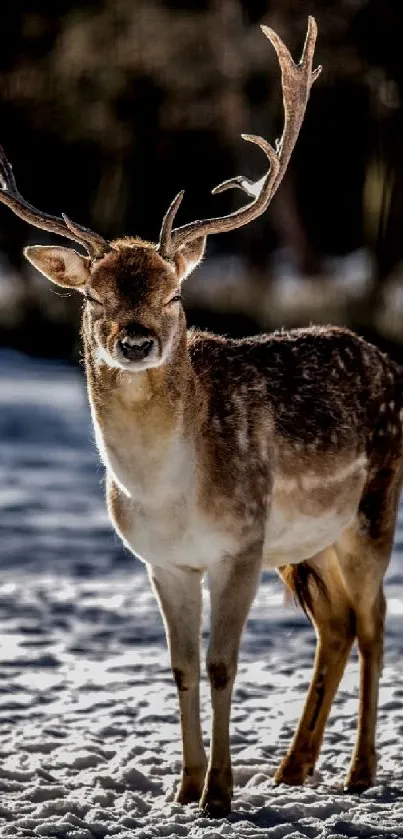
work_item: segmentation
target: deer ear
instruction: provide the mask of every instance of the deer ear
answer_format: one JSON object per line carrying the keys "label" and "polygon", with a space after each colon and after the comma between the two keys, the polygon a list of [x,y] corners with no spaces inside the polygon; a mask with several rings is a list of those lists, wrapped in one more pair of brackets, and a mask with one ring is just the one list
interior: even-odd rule
{"label": "deer ear", "polygon": [[174,259],[178,276],[180,281],[185,280],[201,261],[204,255],[206,243],[206,237],[201,237],[185,245],[176,252]]}
{"label": "deer ear", "polygon": [[49,246],[29,246],[24,249],[24,255],[34,266],[49,279],[56,284],[65,287],[79,289],[85,285],[88,281],[90,276],[90,258],[81,255],[73,249],[69,248]]}

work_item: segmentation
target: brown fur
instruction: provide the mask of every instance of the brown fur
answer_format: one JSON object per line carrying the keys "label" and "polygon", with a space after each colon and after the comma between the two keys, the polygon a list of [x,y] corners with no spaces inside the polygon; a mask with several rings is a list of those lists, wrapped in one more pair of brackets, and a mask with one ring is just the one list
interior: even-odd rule
{"label": "brown fur", "polygon": [[[108,504],[113,523],[127,545],[146,559],[151,579],[164,616],[181,711],[184,757],[184,769],[177,799],[183,803],[197,798],[210,813],[228,811],[233,782],[229,754],[229,711],[240,637],[263,567],[276,568],[314,624],[318,639],[314,671],[305,709],[290,748],[275,777],[279,782],[302,783],[316,763],[329,709],[355,637],[358,642],[361,662],[359,723],[356,747],[347,781],[349,790],[362,790],[374,781],[376,764],[374,744],[378,684],[382,659],[384,608],[382,579],[390,557],[402,476],[403,371],[377,349],[344,328],[323,326],[236,340],[187,329],[182,304],[172,296],[204,251],[204,240],[180,252],[175,260],[164,260],[153,245],[131,238],[112,243],[110,252],[90,265],[64,249],[33,248],[32,261],[56,282],[78,287],[95,299],[84,306],[83,335],[89,394],[100,450],[107,468]],[[199,644],[201,605],[200,580],[204,570],[209,574],[212,605],[211,635],[207,661],[214,711],[211,758],[203,790],[206,762],[198,712]],[[138,335],[153,335],[159,356],[158,365],[135,371],[119,362],[118,341],[134,323]]]}

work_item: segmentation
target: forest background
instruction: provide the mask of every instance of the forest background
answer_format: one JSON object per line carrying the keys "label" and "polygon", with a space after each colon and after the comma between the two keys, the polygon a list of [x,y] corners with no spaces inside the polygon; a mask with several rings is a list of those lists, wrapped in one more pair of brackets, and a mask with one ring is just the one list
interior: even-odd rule
{"label": "forest background", "polygon": [[[241,140],[240,133],[258,133],[273,141],[282,131],[281,81],[274,52],[258,28],[262,22],[275,28],[298,59],[302,48],[308,14],[315,14],[319,29],[316,56],[325,69],[313,89],[301,134],[285,179],[268,212],[248,228],[209,239],[206,263],[187,285],[186,302],[190,323],[233,334],[327,321],[346,323],[402,358],[403,314],[403,109],[403,67],[399,0],[192,0],[108,0],[93,2],[7,0],[7,13],[3,15],[0,60],[0,140],[12,162],[19,189],[33,203],[48,212],[67,215],[110,238],[131,233],[156,241],[164,212],[179,188],[187,190],[178,223],[230,211],[245,199],[234,191],[211,197],[211,187],[237,173],[260,177],[265,165],[261,152]],[[78,358],[79,296],[59,294],[22,259],[24,244],[51,241],[51,237],[24,224],[6,208],[0,207],[0,343],[37,355]]]}

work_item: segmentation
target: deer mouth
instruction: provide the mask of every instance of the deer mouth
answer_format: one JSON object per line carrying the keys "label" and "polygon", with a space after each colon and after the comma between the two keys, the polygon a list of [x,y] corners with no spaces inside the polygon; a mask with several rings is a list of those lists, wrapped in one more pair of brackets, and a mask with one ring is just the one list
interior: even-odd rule
{"label": "deer mouth", "polygon": [[122,370],[126,372],[140,372],[149,369],[159,367],[167,361],[170,354],[171,346],[172,342],[169,342],[164,348],[160,347],[160,341],[155,337],[147,337],[135,338],[124,336],[115,341],[112,351],[99,343],[97,350],[97,358],[99,362],[105,364],[109,367]]}

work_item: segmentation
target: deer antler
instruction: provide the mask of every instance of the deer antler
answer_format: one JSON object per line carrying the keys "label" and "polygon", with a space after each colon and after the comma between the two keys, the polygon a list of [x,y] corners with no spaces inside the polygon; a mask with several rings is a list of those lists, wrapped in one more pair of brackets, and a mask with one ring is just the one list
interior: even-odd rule
{"label": "deer antler", "polygon": [[8,160],[2,147],[0,145],[0,201],[10,207],[16,215],[31,224],[41,229],[49,231],[78,242],[83,245],[92,258],[98,258],[111,248],[109,243],[99,235],[80,225],[73,224],[63,213],[63,218],[49,215],[37,209],[22,197],[17,188],[11,165]]}
{"label": "deer antler", "polygon": [[276,149],[263,138],[253,135],[242,135],[243,139],[258,145],[266,154],[270,163],[269,171],[256,183],[241,175],[227,180],[213,189],[214,194],[233,187],[240,188],[253,197],[253,201],[227,216],[192,222],[172,230],[174,220],[183,197],[183,191],[178,194],[170,206],[163,220],[160,236],[159,249],[163,256],[170,257],[186,243],[209,234],[230,231],[247,224],[259,216],[265,211],[276,191],[284,175],[302,124],[311,87],[322,71],[320,66],[313,72],[312,67],[317,31],[315,19],[310,15],[304,47],[300,63],[296,66],[289,51],[280,38],[270,27],[262,26],[263,31],[276,51],[281,69],[284,113],[284,127],[281,139],[276,142]]}

